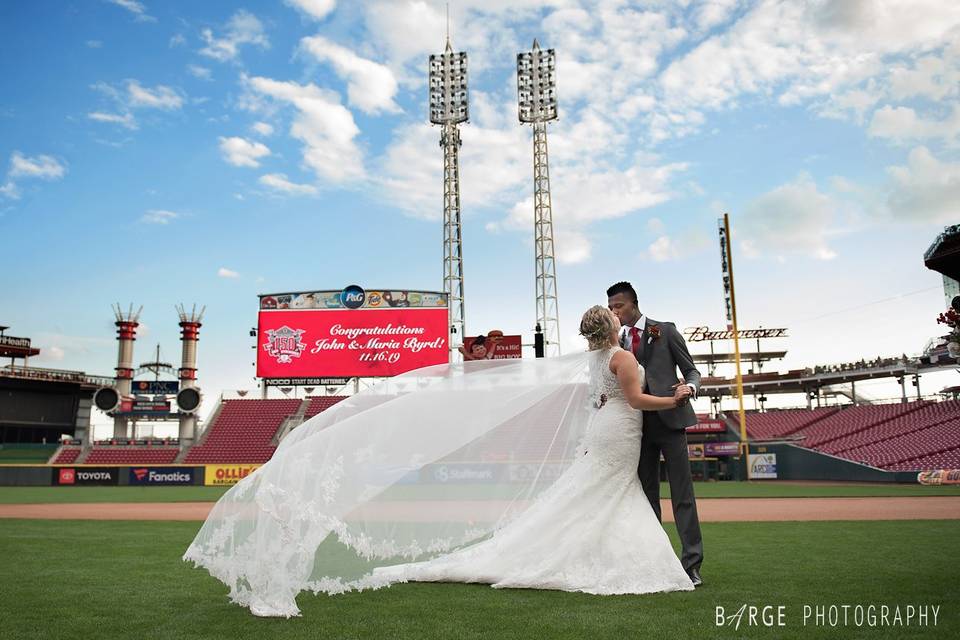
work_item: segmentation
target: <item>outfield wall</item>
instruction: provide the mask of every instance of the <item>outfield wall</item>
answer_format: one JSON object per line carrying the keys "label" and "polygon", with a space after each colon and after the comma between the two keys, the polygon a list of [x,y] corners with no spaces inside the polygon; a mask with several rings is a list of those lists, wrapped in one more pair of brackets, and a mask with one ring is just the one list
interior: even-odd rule
{"label": "outfield wall", "polygon": [[917,483],[917,471],[886,471],[820,452],[789,444],[750,445],[750,454],[760,454],[771,453],[776,455],[776,475],[779,480],[835,481],[858,482]]}
{"label": "outfield wall", "polygon": [[229,486],[235,484],[261,465],[253,463],[234,464],[184,465],[171,464],[159,465],[0,465],[0,486],[167,486],[184,485]]}

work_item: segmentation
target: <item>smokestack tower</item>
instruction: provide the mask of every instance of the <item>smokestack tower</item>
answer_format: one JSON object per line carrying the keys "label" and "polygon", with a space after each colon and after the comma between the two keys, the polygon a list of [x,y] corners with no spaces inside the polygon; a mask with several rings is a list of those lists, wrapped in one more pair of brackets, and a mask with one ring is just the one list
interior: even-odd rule
{"label": "smokestack tower", "polygon": [[[116,303],[114,310],[116,320],[118,345],[118,361],[115,378],[116,382],[115,388],[120,399],[130,398],[132,394],[133,364],[133,350],[142,306],[134,313],[131,304],[128,310],[124,311]],[[114,416],[114,438],[128,438],[128,419],[124,416]]]}
{"label": "smokestack tower", "polygon": [[196,432],[197,414],[199,410],[202,398],[197,383],[197,345],[199,338],[199,330],[202,325],[202,319],[205,307],[198,312],[195,304],[189,312],[180,304],[177,308],[180,320],[182,348],[181,366],[179,370],[179,383],[180,388],[176,398],[179,414],[179,438],[181,448],[186,448],[193,444]]}

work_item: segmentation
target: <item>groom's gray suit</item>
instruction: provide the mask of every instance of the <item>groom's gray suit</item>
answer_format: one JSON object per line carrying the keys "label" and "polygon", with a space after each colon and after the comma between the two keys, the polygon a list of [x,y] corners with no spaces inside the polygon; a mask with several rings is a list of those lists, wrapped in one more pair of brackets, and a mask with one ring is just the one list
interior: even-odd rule
{"label": "groom's gray suit", "polygon": [[[689,463],[685,428],[697,424],[697,416],[688,402],[673,409],[658,411],[644,411],[643,432],[638,472],[645,493],[657,517],[662,521],[660,504],[659,462],[662,451],[670,485],[672,506],[677,529],[683,546],[681,561],[685,570],[699,569],[703,558],[702,541]],[[677,369],[696,396],[700,387],[700,376],[683,338],[673,323],[661,322],[642,316],[637,325],[639,345],[633,345],[631,328],[625,326],[620,338],[622,348],[633,351],[645,371],[645,392],[660,397],[674,396],[674,386],[678,383]]]}

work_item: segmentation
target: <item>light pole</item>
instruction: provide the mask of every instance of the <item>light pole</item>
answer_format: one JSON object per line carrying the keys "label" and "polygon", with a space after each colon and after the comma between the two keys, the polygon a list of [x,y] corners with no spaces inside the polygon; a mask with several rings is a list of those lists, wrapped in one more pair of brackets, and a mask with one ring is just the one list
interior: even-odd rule
{"label": "light pole", "polygon": [[537,318],[537,325],[542,328],[545,355],[560,355],[557,287],[550,187],[546,122],[557,119],[557,108],[554,49],[541,50],[539,44],[535,38],[532,51],[517,54],[519,122],[533,124],[534,188],[535,274]]}
{"label": "light pole", "polygon": [[444,289],[447,295],[449,314],[448,347],[452,355],[457,353],[455,342],[465,340],[465,315],[458,149],[461,144],[458,125],[468,120],[467,75],[467,56],[465,52],[454,52],[448,36],[445,53],[429,56],[429,118],[431,123],[441,125],[440,145],[443,149],[444,159],[444,220],[443,225],[444,247],[443,271]]}

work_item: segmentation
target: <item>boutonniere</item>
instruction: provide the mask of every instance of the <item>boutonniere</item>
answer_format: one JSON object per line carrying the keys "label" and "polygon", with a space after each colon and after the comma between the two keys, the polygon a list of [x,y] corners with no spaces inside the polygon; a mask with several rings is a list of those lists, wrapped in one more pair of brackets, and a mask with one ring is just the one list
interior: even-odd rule
{"label": "boutonniere", "polygon": [[652,342],[660,337],[660,329],[658,325],[651,325],[647,328],[648,338],[648,344],[652,343]]}

